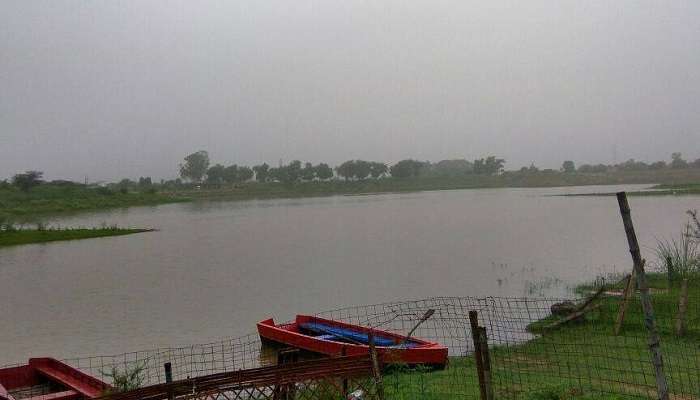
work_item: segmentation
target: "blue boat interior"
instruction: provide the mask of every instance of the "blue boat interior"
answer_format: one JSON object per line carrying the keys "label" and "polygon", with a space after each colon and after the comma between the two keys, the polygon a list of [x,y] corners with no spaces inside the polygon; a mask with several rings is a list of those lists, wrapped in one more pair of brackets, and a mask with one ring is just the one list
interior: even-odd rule
{"label": "blue boat interior", "polygon": [[[334,326],[317,322],[301,323],[299,326],[306,333],[310,333],[313,337],[324,340],[328,340],[344,342],[356,344],[359,343],[367,345],[369,341],[369,336],[367,333],[349,328]],[[377,346],[386,347],[394,347],[409,348],[417,346],[417,343],[409,339],[406,343],[400,344],[393,338],[376,334],[374,337],[374,341]]]}

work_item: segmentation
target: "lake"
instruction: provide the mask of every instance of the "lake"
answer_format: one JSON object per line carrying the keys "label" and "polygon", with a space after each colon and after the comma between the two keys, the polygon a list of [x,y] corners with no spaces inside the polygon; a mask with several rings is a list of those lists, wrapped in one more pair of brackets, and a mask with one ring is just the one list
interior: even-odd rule
{"label": "lake", "polygon": [[[254,332],[256,322],[271,316],[282,321],[296,314],[320,311],[336,307],[433,296],[565,296],[573,285],[604,274],[630,271],[631,263],[615,197],[560,197],[551,194],[635,190],[646,186],[629,186],[463,190],[363,196],[192,203],[114,210],[50,219],[54,226],[98,226],[104,223],[125,226],[159,228],[157,232],[118,237],[0,248],[0,364],[21,361],[31,356],[66,357],[116,353],[157,347],[199,343]],[[643,252],[653,266],[655,239],[678,235],[687,209],[700,208],[700,197],[634,197],[629,200]]]}

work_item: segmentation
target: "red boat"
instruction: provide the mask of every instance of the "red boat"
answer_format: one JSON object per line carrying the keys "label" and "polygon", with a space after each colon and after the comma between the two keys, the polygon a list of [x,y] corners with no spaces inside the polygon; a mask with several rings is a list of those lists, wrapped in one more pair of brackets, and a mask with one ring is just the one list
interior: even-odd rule
{"label": "red boat", "polygon": [[306,315],[298,315],[293,323],[276,325],[272,318],[259,322],[257,328],[261,339],[317,353],[333,356],[367,354],[369,350],[368,342],[370,332],[373,337],[377,352],[384,363],[428,364],[440,367],[447,363],[448,349],[444,346],[434,342],[430,342],[374,329]]}
{"label": "red boat", "polygon": [[51,358],[33,358],[25,365],[0,369],[0,400],[83,400],[92,399],[102,396],[110,386],[100,380],[86,374],[66,364]]}

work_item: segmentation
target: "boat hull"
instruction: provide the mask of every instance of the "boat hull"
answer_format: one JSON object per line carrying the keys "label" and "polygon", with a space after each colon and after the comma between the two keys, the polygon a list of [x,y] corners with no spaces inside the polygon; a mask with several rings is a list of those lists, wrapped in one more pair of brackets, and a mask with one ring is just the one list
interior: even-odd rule
{"label": "boat hull", "polygon": [[355,332],[358,338],[366,337],[369,333],[378,338],[378,342],[385,343],[391,341],[394,345],[384,346],[380,345],[376,346],[377,352],[382,362],[388,364],[425,364],[437,366],[443,366],[447,363],[448,349],[444,346],[439,344],[418,339],[408,339],[408,345],[400,345],[407,339],[403,336],[380,330],[304,315],[298,315],[294,323],[275,325],[273,318],[258,322],[257,327],[261,339],[274,342],[308,351],[330,356],[355,355],[367,354],[370,348],[366,344],[323,338],[330,335],[313,336],[303,327],[316,325],[333,328],[333,332],[338,330]]}
{"label": "boat hull", "polygon": [[106,390],[110,389],[110,386],[98,379],[88,375],[64,363],[51,358],[33,358],[25,365],[0,369],[0,400],[14,400],[18,398],[25,400],[85,400],[94,399],[103,395]]}

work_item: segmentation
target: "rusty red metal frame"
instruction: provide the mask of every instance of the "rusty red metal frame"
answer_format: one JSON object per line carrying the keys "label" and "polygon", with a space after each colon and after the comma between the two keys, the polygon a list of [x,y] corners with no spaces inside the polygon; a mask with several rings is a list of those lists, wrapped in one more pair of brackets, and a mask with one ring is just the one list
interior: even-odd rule
{"label": "rusty red metal frame", "polygon": [[[322,382],[331,385],[337,393],[342,393],[342,379],[362,378],[371,376],[373,367],[370,357],[366,355],[358,355],[299,362],[289,364],[228,372],[181,380],[170,383],[160,384],[121,393],[109,394],[100,398],[106,400],[163,400],[174,397],[195,398],[217,398],[216,394],[231,392],[245,392],[249,394],[256,392],[266,397],[267,392],[270,398],[280,398],[279,391],[294,390],[296,383]],[[223,396],[238,398],[238,394],[233,396]]]}

